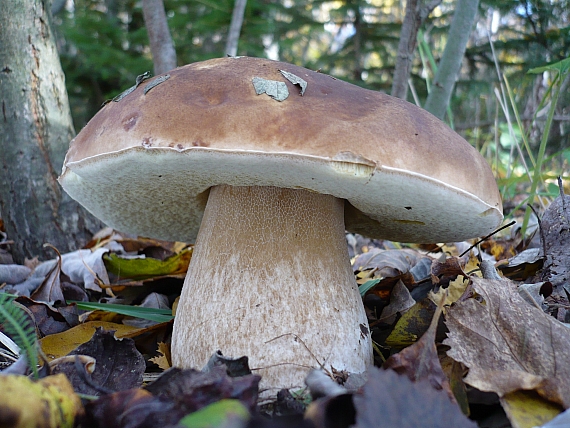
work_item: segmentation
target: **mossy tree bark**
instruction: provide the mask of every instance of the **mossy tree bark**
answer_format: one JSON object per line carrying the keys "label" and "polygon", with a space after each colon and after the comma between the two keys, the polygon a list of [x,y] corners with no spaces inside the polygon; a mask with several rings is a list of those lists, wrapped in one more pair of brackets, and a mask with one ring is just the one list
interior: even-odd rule
{"label": "mossy tree bark", "polygon": [[50,2],[46,0],[12,0],[3,3],[0,13],[0,212],[9,238],[15,242],[12,249],[15,260],[21,262],[26,257],[52,258],[54,253],[42,247],[44,243],[50,243],[64,253],[86,242],[94,231],[100,227],[100,223],[89,215],[62,190],[57,181],[68,145],[74,134],[64,78],[50,25]]}

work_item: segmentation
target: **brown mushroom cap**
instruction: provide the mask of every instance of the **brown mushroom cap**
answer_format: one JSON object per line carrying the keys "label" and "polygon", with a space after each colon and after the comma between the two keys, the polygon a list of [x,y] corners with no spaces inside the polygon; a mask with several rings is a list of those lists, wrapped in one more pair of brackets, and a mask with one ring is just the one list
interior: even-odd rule
{"label": "brown mushroom cap", "polygon": [[[131,233],[163,239],[192,241],[196,238],[210,187],[220,185],[294,187],[332,195],[346,200],[345,219],[347,230],[403,242],[436,242],[460,240],[484,235],[492,231],[502,220],[502,205],[494,178],[484,158],[463,139],[431,114],[407,102],[344,82],[327,75],[289,64],[263,59],[241,57],[216,59],[189,65],[170,71],[168,79],[144,93],[146,86],[159,76],[146,81],[118,102],[110,102],[100,110],[71,143],[60,181],[65,190],[95,215],[114,228]],[[266,94],[257,95],[252,80],[256,77],[286,83],[289,97],[280,103]],[[280,69],[291,73],[307,82],[305,94],[281,74]]]}

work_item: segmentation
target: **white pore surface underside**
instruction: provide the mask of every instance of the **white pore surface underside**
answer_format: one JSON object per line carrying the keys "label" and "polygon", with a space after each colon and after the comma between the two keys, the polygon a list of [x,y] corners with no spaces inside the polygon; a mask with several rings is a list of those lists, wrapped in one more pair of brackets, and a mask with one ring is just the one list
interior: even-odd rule
{"label": "white pore surface underside", "polygon": [[171,240],[194,241],[199,228],[204,204],[199,197],[211,187],[222,184],[241,186],[271,186],[302,189],[331,195],[348,201],[359,210],[378,222],[380,231],[386,230],[386,238],[406,242],[446,242],[462,240],[491,233],[503,217],[498,208],[487,204],[476,196],[461,190],[452,185],[413,172],[378,166],[292,154],[266,154],[258,152],[232,152],[198,148],[181,151],[170,149],[145,149],[141,147],[96,157],[69,164],[60,182],[68,193],[109,225],[122,231]]}

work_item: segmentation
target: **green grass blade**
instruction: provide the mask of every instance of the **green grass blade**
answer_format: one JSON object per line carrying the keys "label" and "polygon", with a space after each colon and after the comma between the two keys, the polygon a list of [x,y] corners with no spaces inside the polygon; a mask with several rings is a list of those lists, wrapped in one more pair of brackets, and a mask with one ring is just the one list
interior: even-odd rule
{"label": "green grass blade", "polygon": [[159,322],[167,322],[173,319],[172,312],[170,309],[166,309],[150,308],[126,305],[90,302],[68,301],[67,304],[75,303],[78,308],[84,310],[100,310],[143,319]]}
{"label": "green grass blade", "polygon": [[[541,179],[541,170],[548,139],[561,89],[560,85],[557,85],[556,89],[553,93],[551,103],[546,121],[545,126],[540,145],[531,185],[531,189],[529,193],[528,202],[530,205],[534,201],[537,191],[538,184]],[[527,207],[524,218],[522,228],[522,236],[525,237],[526,230],[530,217],[531,211],[530,207]],[[558,78],[553,80],[550,86],[553,86],[556,81],[562,81],[561,76],[555,76]]]}
{"label": "green grass blade", "polygon": [[369,280],[359,286],[359,291],[362,297],[364,297],[367,292],[377,284],[380,282],[380,279],[372,279],[374,280]]}
{"label": "green grass blade", "polygon": [[511,105],[514,114],[518,125],[521,132],[521,137],[528,156],[530,160],[533,167],[536,167],[536,162],[533,155],[528,142],[527,133],[524,132],[524,127],[517,107],[515,101],[513,97],[513,92],[507,78],[504,74],[503,77],[507,92]]}
{"label": "green grass blade", "polygon": [[[437,72],[438,67],[429,45],[425,40],[422,31],[420,30],[417,37],[418,43],[418,50],[420,54],[421,61],[424,69],[430,70],[434,77]],[[450,103],[448,105],[446,111],[449,123],[448,124],[452,130],[454,128],[454,119]],[[431,84],[429,78],[429,73],[426,73],[426,84],[427,92],[429,93],[431,89]],[[430,64],[428,68],[426,62]]]}

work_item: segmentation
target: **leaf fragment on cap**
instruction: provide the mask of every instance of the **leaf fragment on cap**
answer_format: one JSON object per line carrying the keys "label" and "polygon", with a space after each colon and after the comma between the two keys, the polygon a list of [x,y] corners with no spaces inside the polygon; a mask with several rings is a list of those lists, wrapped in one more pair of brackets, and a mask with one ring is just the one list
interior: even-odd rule
{"label": "leaf fragment on cap", "polygon": [[307,82],[301,78],[289,72],[283,70],[279,70],[282,75],[293,84],[295,85],[299,85],[301,90],[299,95],[303,96],[305,92],[307,86]]}
{"label": "leaf fragment on cap", "polygon": [[144,89],[144,93],[145,95],[152,89],[158,85],[164,82],[170,78],[170,74],[166,74],[158,77],[152,81],[147,84]]}
{"label": "leaf fragment on cap", "polygon": [[150,73],[151,72],[147,71],[142,74],[137,76],[135,81],[135,85],[129,88],[117,96],[112,99],[113,102],[118,102],[120,101],[136,89],[141,83],[149,78],[150,78]]}
{"label": "leaf fragment on cap", "polygon": [[265,93],[274,99],[278,101],[283,101],[288,98],[289,94],[288,90],[285,83],[261,78],[257,77],[253,77],[252,82],[254,87],[257,95]]}

